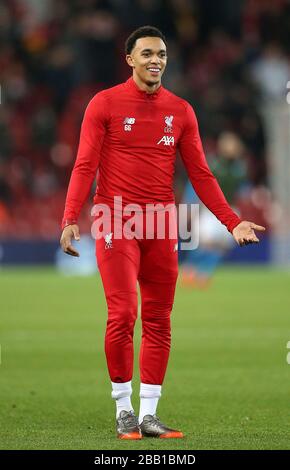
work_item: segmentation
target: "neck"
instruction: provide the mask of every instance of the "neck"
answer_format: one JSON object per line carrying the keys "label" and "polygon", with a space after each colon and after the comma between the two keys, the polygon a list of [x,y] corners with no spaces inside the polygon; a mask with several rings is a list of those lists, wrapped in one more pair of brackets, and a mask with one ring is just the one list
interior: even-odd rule
{"label": "neck", "polygon": [[133,70],[133,79],[136,84],[140,90],[144,91],[150,94],[154,93],[161,85],[161,80],[157,83],[152,84],[148,84],[140,80],[140,79],[135,72],[135,70]]}

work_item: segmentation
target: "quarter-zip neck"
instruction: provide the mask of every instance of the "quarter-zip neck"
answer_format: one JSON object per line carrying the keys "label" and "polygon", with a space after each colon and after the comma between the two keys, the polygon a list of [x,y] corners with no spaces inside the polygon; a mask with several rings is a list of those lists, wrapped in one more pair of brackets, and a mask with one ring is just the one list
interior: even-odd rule
{"label": "quarter-zip neck", "polygon": [[136,96],[148,100],[148,101],[155,100],[162,94],[163,90],[163,88],[161,84],[158,89],[153,93],[149,93],[145,91],[140,89],[135,82],[132,76],[125,82],[125,87]]}

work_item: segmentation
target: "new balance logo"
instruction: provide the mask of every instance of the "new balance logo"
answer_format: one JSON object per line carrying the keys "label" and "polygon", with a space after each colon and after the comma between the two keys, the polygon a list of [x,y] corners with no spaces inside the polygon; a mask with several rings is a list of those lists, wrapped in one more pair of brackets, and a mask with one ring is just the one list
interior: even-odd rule
{"label": "new balance logo", "polygon": [[169,136],[165,135],[167,136],[163,136],[157,144],[158,145],[162,143],[162,141],[165,146],[175,145],[174,144],[174,138],[173,136]]}
{"label": "new balance logo", "polygon": [[123,123],[126,124],[127,124],[131,125],[135,123],[135,118],[131,118],[127,117],[125,118]]}
{"label": "new balance logo", "polygon": [[132,126],[135,122],[135,118],[131,117],[125,117],[124,121],[123,122],[124,126],[124,130],[127,131],[131,131]]}

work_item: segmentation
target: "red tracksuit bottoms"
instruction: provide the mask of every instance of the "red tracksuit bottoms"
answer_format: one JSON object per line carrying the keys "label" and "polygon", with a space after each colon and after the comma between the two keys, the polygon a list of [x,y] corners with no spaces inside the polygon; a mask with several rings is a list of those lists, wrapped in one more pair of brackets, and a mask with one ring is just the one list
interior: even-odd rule
{"label": "red tracksuit bottoms", "polygon": [[170,317],[173,305],[178,269],[177,237],[170,239],[166,229],[165,239],[158,239],[154,228],[154,239],[123,238],[116,239],[113,232],[107,243],[104,238],[96,240],[96,257],[104,288],[108,310],[108,316],[105,340],[105,350],[109,374],[112,381],[120,383],[132,380],[134,355],[133,342],[134,327],[137,316],[138,303],[137,298],[137,280],[140,286],[141,302],[142,338],[139,361],[141,383],[162,385],[164,379],[170,351],[171,339]]}

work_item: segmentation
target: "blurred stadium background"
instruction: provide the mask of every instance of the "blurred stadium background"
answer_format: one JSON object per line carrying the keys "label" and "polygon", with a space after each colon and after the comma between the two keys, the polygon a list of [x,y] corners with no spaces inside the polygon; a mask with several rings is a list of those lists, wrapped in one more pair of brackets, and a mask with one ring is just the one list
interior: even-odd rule
{"label": "blurred stadium background", "polygon": [[[98,424],[100,430],[114,426],[102,344],[105,325],[105,304],[99,278],[95,276],[94,248],[89,237],[83,237],[80,260],[72,260],[59,252],[60,225],[67,187],[77,148],[81,121],[86,104],[97,91],[126,80],[130,72],[124,60],[124,41],[133,29],[146,24],[158,26],[168,38],[169,61],[162,84],[189,101],[196,111],[206,156],[228,198],[244,218],[268,227],[258,246],[231,247],[211,289],[197,293],[178,285],[173,322],[175,345],[168,375],[167,401],[160,405],[164,415],[171,418],[178,409],[188,437],[183,443],[184,448],[289,448],[289,430],[285,412],[289,404],[289,366],[286,362],[286,344],[289,339],[290,216],[290,1],[286,0],[55,0],[2,0],[0,4],[0,290],[2,363],[1,368],[3,425],[1,429],[1,448],[99,448],[114,448],[116,442],[108,437],[100,442],[95,419],[102,403]],[[176,169],[176,202],[184,200],[187,182],[185,171],[178,159]],[[82,213],[80,224],[81,234],[90,234],[91,218],[89,201]],[[175,403],[176,380],[187,409]],[[94,275],[86,278],[66,278],[61,273]],[[146,440],[139,448],[151,447]],[[179,444],[168,443],[170,449]]]}

